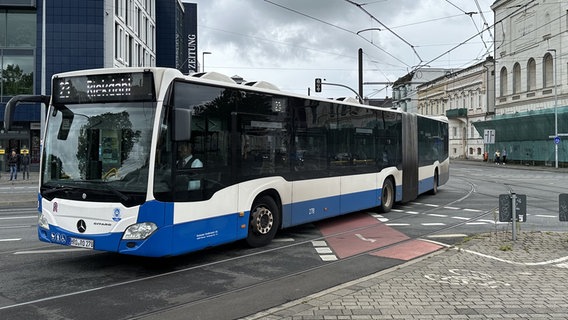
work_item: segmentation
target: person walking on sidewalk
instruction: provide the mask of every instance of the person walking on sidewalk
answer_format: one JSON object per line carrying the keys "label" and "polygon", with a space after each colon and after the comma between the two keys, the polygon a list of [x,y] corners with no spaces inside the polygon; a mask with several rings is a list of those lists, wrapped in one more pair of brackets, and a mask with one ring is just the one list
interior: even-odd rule
{"label": "person walking on sidewalk", "polygon": [[495,156],[495,162],[498,166],[500,163],[500,159],[501,155],[499,150],[496,150],[495,153],[494,158]]}
{"label": "person walking on sidewalk", "polygon": [[502,164],[505,165],[507,156],[506,146],[504,149],[503,147],[502,156]]}
{"label": "person walking on sidewalk", "polygon": [[21,169],[23,177],[23,180],[26,180],[26,174],[27,176],[27,180],[29,180],[29,166],[31,158],[29,154],[30,153],[26,153],[22,156],[21,163]]}
{"label": "person walking on sidewalk", "polygon": [[12,150],[12,151],[8,158],[8,163],[10,170],[10,181],[18,179],[17,178],[17,167],[19,158],[18,155],[15,150]]}

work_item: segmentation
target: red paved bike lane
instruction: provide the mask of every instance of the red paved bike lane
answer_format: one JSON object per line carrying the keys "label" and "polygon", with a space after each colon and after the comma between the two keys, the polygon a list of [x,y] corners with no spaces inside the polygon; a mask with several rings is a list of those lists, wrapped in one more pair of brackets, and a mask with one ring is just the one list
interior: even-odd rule
{"label": "red paved bike lane", "polygon": [[443,247],[426,241],[418,240],[412,240],[404,234],[382,223],[375,218],[365,213],[347,215],[335,219],[323,221],[316,224],[322,235],[326,237],[326,241],[338,258],[344,258],[366,252],[375,256],[391,258],[403,260],[409,260],[438,250]]}

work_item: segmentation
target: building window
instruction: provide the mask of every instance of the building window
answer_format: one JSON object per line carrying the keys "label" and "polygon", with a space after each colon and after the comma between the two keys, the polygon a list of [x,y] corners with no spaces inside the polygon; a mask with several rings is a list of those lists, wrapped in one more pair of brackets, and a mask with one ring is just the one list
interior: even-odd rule
{"label": "building window", "polygon": [[552,54],[548,53],[544,56],[543,61],[543,87],[548,87],[553,85],[553,59]]}
{"label": "building window", "polygon": [[500,72],[500,96],[506,96],[508,93],[507,83],[508,81],[507,68],[505,67],[503,67]]}
{"label": "building window", "polygon": [[515,94],[521,92],[521,68],[519,63],[515,63],[513,67],[513,94]]}
{"label": "building window", "polygon": [[536,61],[532,58],[528,60],[527,67],[527,91],[530,91],[536,89]]}

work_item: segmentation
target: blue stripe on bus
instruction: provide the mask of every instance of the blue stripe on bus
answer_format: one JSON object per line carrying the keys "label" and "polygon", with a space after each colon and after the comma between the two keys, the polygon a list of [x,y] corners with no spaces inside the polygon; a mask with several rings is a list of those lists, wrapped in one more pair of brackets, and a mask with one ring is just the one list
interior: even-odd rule
{"label": "blue stripe on bus", "polygon": [[[354,193],[299,202],[288,205],[292,213],[292,217],[290,223],[283,222],[283,227],[302,224],[332,217],[378,206],[380,202],[380,190],[368,190]],[[283,208],[284,212],[288,208]]]}
{"label": "blue stripe on bus", "polygon": [[419,181],[418,187],[419,193],[420,194],[422,194],[431,190],[433,190],[434,184],[434,177],[429,177],[427,178]]}
{"label": "blue stripe on bus", "polygon": [[40,240],[51,243],[69,246],[72,238],[75,238],[89,240],[94,240],[94,249],[108,251],[117,252],[119,242],[122,236],[122,233],[109,233],[93,235],[92,234],[86,235],[78,233],[73,233],[56,226],[50,225],[48,231],[42,228],[38,228],[38,236]]}

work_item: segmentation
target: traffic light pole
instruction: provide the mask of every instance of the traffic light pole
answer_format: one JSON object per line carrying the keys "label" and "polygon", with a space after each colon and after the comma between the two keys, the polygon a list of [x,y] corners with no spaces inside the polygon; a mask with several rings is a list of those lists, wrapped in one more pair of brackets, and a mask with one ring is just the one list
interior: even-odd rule
{"label": "traffic light pole", "polygon": [[[321,92],[321,87],[322,85],[337,86],[345,88],[353,92],[361,104],[364,104],[364,102],[361,96],[353,89],[345,85],[335,83],[323,82],[320,78],[316,78],[315,81],[316,92]],[[317,89],[319,88],[320,90]]]}

